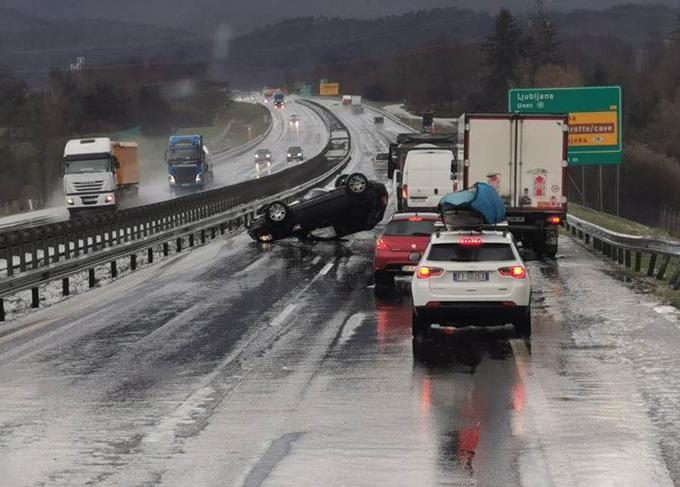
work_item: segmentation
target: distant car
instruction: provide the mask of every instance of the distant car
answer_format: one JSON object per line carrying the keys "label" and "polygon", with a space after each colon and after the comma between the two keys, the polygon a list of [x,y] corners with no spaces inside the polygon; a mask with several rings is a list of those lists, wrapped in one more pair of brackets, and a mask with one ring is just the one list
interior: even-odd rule
{"label": "distant car", "polygon": [[321,188],[313,189],[301,200],[288,204],[282,201],[275,201],[259,209],[260,216],[249,225],[248,233],[255,241],[266,242],[292,237],[307,239],[312,231],[324,228],[332,227],[338,238],[354,233],[371,229],[382,220],[388,201],[388,194],[384,185],[378,182],[368,180],[363,174],[355,173],[347,176],[340,176],[336,182],[336,187],[331,190]]}
{"label": "distant car", "polygon": [[375,116],[373,120],[374,122],[374,124],[379,125],[384,124],[384,117],[382,116]]}
{"label": "distant car", "polygon": [[299,146],[290,146],[287,150],[286,156],[287,162],[296,161],[304,161],[303,149]]}
{"label": "distant car", "polygon": [[387,164],[389,159],[389,154],[387,153],[377,153],[374,158],[374,164]]}
{"label": "distant car", "polygon": [[377,292],[393,288],[395,284],[394,276],[403,275],[412,275],[428,245],[438,222],[443,225],[440,214],[434,213],[400,213],[393,216],[376,242],[374,258],[374,275]]}
{"label": "distant car", "polygon": [[415,344],[434,336],[436,332],[448,333],[460,328],[471,326],[488,326],[513,324],[517,335],[524,338],[531,334],[531,315],[530,311],[531,283],[527,269],[514,243],[512,235],[506,231],[468,231],[459,230],[450,232],[435,232],[423,257],[417,267],[411,281],[413,308],[412,328]]}
{"label": "distant car", "polygon": [[295,126],[299,126],[299,118],[297,114],[291,114],[289,117],[289,124]]}
{"label": "distant car", "polygon": [[258,149],[255,154],[255,160],[256,170],[258,173],[265,170],[269,170],[271,168],[272,156],[270,149]]}

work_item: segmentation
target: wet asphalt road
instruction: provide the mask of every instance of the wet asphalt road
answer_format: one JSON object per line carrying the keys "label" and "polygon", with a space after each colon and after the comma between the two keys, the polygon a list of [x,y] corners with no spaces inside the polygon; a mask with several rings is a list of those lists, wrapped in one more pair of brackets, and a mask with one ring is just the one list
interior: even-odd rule
{"label": "wet asphalt road", "polygon": [[[243,235],[215,242],[18,320],[16,332],[0,337],[0,485],[343,486],[479,485],[483,486],[666,485],[680,482],[680,360],[676,353],[680,338],[676,314],[609,275],[606,265],[569,240],[564,240],[557,262],[529,262],[534,285],[533,336],[529,342],[511,339],[505,330],[460,333],[440,345],[425,361],[412,357],[408,287],[402,283],[394,294],[378,300],[373,294],[370,264],[375,233],[365,232],[337,244],[286,242],[260,247]],[[363,138],[356,151],[370,151],[380,138]],[[371,130],[361,119],[355,119],[351,130]]]}

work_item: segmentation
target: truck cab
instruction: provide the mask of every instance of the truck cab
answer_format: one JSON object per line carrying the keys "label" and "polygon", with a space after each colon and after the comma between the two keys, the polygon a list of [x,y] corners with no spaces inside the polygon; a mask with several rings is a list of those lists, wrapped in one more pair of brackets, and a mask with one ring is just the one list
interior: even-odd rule
{"label": "truck cab", "polygon": [[68,141],[64,149],[63,166],[63,183],[66,206],[71,216],[76,216],[86,211],[97,210],[116,210],[123,192],[136,190],[139,180],[138,144],[129,142],[113,142],[109,137],[94,138],[78,139]]}
{"label": "truck cab", "polygon": [[203,142],[203,137],[199,135],[189,135],[187,136],[173,136],[169,138],[168,149],[166,152],[166,161],[168,168],[168,178],[169,184],[172,189],[188,188],[202,188],[212,180],[212,169],[208,161],[208,151]]}
{"label": "truck cab", "polygon": [[279,91],[274,94],[274,106],[277,108],[281,109],[285,107],[285,96],[283,92]]}

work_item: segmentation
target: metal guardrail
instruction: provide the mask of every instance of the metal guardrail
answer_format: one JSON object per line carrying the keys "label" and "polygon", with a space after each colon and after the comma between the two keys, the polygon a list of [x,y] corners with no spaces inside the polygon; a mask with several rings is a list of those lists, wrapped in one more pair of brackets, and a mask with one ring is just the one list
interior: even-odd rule
{"label": "metal guardrail", "polygon": [[[0,258],[6,259],[5,277],[0,279],[0,322],[5,320],[4,298],[25,290],[32,290],[32,308],[40,307],[40,286],[62,278],[62,295],[70,295],[70,277],[77,273],[88,272],[89,288],[97,286],[95,269],[103,265],[109,265],[112,279],[118,276],[118,259],[130,258],[130,270],[136,270],[138,253],[146,251],[146,261],[152,264],[156,250],[161,249],[164,257],[172,251],[180,252],[186,247],[195,247],[197,238],[202,243],[242,227],[254,218],[258,208],[276,199],[290,200],[331,178],[345,167],[350,160],[351,142],[348,135],[342,138],[343,154],[335,157],[325,156],[331,151],[337,152],[338,139],[330,139],[325,149],[318,155],[302,164],[262,178],[154,204],[62,223],[44,225],[21,231],[0,233]],[[329,127],[345,127],[328,109],[313,102],[303,102],[329,122]]]}
{"label": "metal guardrail", "polygon": [[[654,277],[660,281],[668,281],[668,285],[675,290],[680,289],[680,242],[646,236],[637,236],[619,233],[607,229],[572,215],[568,215],[564,225],[566,230],[573,236],[584,241],[586,246],[600,252],[606,257],[638,273],[644,272],[648,277]],[[670,277],[665,279],[670,267],[674,269]]]}

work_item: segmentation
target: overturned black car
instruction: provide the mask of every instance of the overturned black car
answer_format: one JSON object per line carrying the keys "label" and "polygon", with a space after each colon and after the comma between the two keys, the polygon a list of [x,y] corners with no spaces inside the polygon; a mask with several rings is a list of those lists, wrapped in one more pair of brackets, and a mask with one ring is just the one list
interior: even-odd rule
{"label": "overturned black car", "polygon": [[374,228],[382,219],[388,202],[388,194],[384,185],[378,182],[370,181],[361,173],[339,176],[335,184],[335,189],[330,190],[322,188],[314,188],[301,200],[288,204],[281,201],[275,201],[258,209],[259,217],[249,224],[248,233],[256,241],[265,242],[292,237],[309,239],[312,231],[332,226],[336,238]]}

